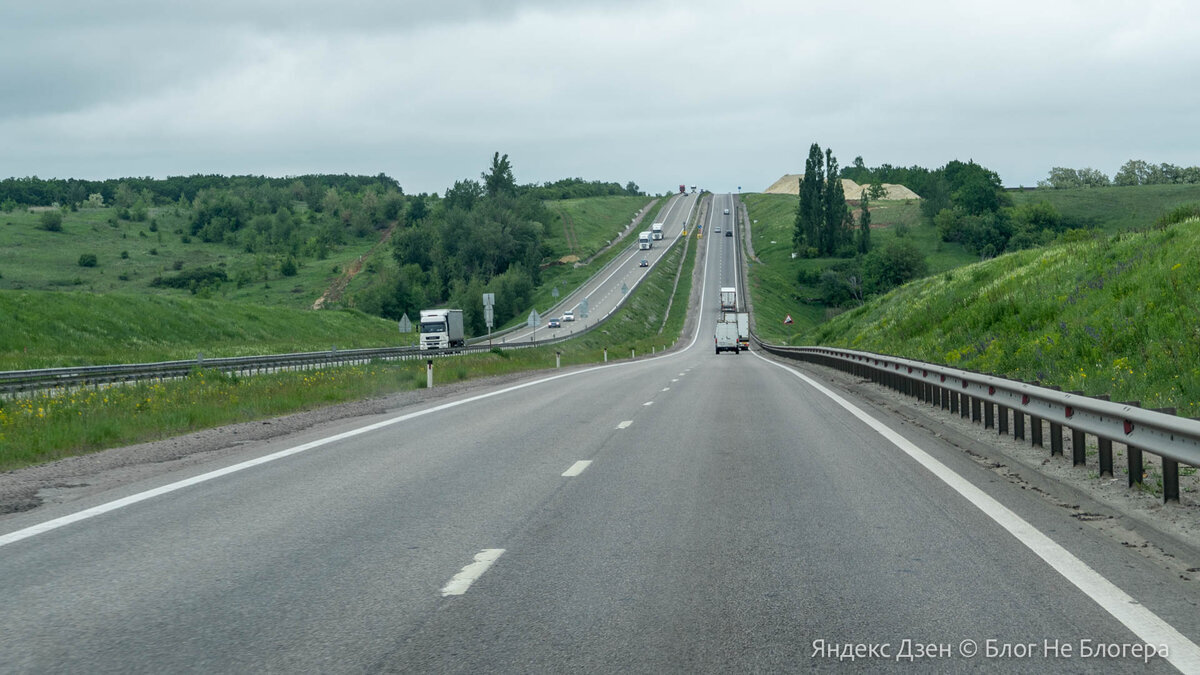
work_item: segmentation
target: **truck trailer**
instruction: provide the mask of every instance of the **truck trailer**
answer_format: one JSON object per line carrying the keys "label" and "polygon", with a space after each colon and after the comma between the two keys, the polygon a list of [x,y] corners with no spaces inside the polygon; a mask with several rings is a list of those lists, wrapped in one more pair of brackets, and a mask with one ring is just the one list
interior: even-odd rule
{"label": "truck trailer", "polygon": [[463,314],[463,309],[433,309],[420,311],[420,334],[419,349],[424,350],[445,349],[465,346]]}
{"label": "truck trailer", "polygon": [[722,312],[737,312],[737,291],[735,287],[720,287],[720,306]]}
{"label": "truck trailer", "polygon": [[715,353],[719,354],[723,351],[731,351],[737,354],[740,350],[738,339],[738,330],[736,321],[728,321],[722,316],[716,324],[715,337]]}

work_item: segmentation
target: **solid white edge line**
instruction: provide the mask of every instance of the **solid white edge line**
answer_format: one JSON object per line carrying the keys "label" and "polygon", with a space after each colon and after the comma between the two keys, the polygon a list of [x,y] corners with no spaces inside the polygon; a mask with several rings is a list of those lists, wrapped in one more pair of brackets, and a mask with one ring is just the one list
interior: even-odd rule
{"label": "solid white edge line", "polygon": [[561,474],[564,477],[574,477],[580,475],[592,462],[592,460],[581,460],[576,462],[566,471]]}
{"label": "solid white edge line", "polygon": [[1165,658],[1174,666],[1186,674],[1200,672],[1200,647],[1052,539],[951,469],[881,422],[832,391],[796,370],[752,352],[755,356],[796,376],[835,402],[881,435],[919,463],[1007,531],[1146,643],[1157,647],[1166,644],[1168,653]]}
{"label": "solid white edge line", "polygon": [[471,585],[477,579],[504,553],[506,549],[484,549],[474,557],[474,562],[465,566],[440,590],[443,597],[454,595],[463,595]]}
{"label": "solid white edge line", "polygon": [[[631,362],[607,364],[543,378],[421,410],[331,436],[179,481],[14,531],[0,536],[0,547],[159,496],[259,465],[425,415],[559,379],[611,368],[622,367],[676,357],[694,347],[699,337],[698,329],[691,342],[684,348],[678,351]],[[702,277],[702,293],[706,286],[707,270],[707,254],[704,260],[704,271]],[[618,428],[625,428],[633,422],[629,421]]]}

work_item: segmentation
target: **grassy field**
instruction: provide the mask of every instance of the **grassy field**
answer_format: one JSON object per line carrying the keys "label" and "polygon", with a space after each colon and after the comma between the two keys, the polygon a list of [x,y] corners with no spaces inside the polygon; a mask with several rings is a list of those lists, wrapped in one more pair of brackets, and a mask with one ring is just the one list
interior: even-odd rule
{"label": "grassy field", "polygon": [[[300,260],[296,276],[282,276],[277,256],[251,254],[228,245],[202,242],[197,238],[182,235],[188,225],[175,207],[150,209],[150,221],[111,221],[113,209],[84,209],[64,214],[63,232],[48,232],[38,227],[42,212],[18,211],[0,214],[0,290],[80,290],[95,293],[131,293],[182,296],[191,294],[186,290],[150,287],[154,277],[169,277],[182,271],[210,267],[222,270],[232,281],[241,272],[250,280],[239,288],[233,283],[225,283],[210,297],[282,307],[309,308],[344,268],[373,247],[378,238],[356,239],[334,250],[324,261]],[[94,267],[80,267],[80,255],[94,253],[98,264]]]}
{"label": "grassy field", "polygon": [[[796,283],[800,270],[819,272],[841,261],[837,258],[791,259],[797,197],[791,195],[747,194],[742,196],[752,222],[753,247],[760,263],[748,260],[751,289],[755,306],[757,332],[763,339],[781,344],[795,344],[806,333],[838,313],[839,309],[827,307],[818,300],[820,294],[816,286]],[[893,201],[872,202],[872,242],[874,246],[885,246],[901,234],[925,254],[931,273],[937,273],[973,262],[977,259],[960,245],[941,242],[935,229],[921,224],[917,202]],[[788,314],[795,322],[789,326],[782,322]]]}
{"label": "grassy field", "polygon": [[8,370],[190,359],[201,353],[210,358],[327,350],[335,345],[342,349],[415,344],[415,334],[401,335],[396,323],[351,310],[318,312],[216,300],[148,294],[92,293],[73,291],[0,291],[0,314],[8,319],[0,324],[0,370]]}
{"label": "grassy field", "polygon": [[[425,386],[425,363],[408,361],[240,378],[199,370],[186,380],[78,391],[10,400],[0,399],[0,472],[116,446],[168,437],[198,429],[261,418]],[[686,314],[696,247],[675,246],[635,289],[626,304],[603,327],[572,340],[552,346],[480,353],[440,359],[435,367],[435,384],[534,369],[553,368],[557,351],[564,365],[600,363],[607,348],[610,362],[628,357],[633,349],[639,356],[670,346],[678,339]],[[262,308],[255,308],[253,313],[213,332],[217,340],[221,330],[242,330],[242,325],[260,323]],[[305,317],[347,317],[362,322],[363,316],[345,312],[306,312]],[[387,335],[396,329],[390,322],[384,322]],[[673,310],[664,317],[669,297]],[[682,265],[684,271],[675,287],[677,273]],[[254,339],[240,334],[231,339]]]}
{"label": "grassy field", "polygon": [[[558,256],[576,255],[582,261],[595,254],[629,224],[639,211],[651,201],[652,197],[609,196],[593,198],[552,201],[546,202],[547,207],[556,217],[555,221],[547,224],[545,244]],[[566,234],[569,230],[572,234],[572,246],[568,245]]]}
{"label": "grassy field", "polygon": [[1125,233],[1012,254],[918,280],[817,327],[805,336],[807,343],[836,345],[930,361],[1093,394],[1108,394],[1115,400],[1138,400],[1148,408],[1176,407],[1181,415],[1200,416],[1200,266],[1200,223],[1194,220],[1167,228]]}
{"label": "grassy field", "polygon": [[1182,204],[1200,203],[1200,185],[1182,184],[1068,189],[1064,190],[1041,189],[1011,193],[1015,204],[1046,201],[1055,207],[1073,227],[1096,228],[1108,234],[1152,226],[1157,218]]}

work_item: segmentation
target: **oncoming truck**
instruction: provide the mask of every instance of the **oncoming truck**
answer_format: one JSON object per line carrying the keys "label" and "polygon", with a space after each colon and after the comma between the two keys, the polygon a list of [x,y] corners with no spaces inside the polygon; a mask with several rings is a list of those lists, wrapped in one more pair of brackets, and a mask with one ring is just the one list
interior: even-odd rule
{"label": "oncoming truck", "polygon": [[465,346],[463,315],[463,309],[433,309],[420,311],[420,322],[419,329],[420,333],[419,348],[423,350],[445,349]]}
{"label": "oncoming truck", "polygon": [[638,242],[639,241],[639,250],[647,250],[652,248],[651,235],[651,231],[644,231],[639,234]]}
{"label": "oncoming truck", "polygon": [[651,234],[653,240],[663,240],[663,228],[664,224],[661,222],[656,222],[652,224]]}

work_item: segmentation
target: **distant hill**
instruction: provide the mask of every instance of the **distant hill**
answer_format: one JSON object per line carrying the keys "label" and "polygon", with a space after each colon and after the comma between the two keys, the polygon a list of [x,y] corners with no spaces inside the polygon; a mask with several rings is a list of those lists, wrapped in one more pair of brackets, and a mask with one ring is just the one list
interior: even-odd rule
{"label": "distant hill", "polygon": [[[786,194],[799,195],[799,183],[804,174],[786,174],[762,192],[769,194]],[[882,199],[893,200],[920,199],[919,195],[902,185],[884,183],[883,186],[887,193]],[[859,184],[849,179],[841,179],[844,193],[848,199],[858,199],[859,195],[869,186]]]}

